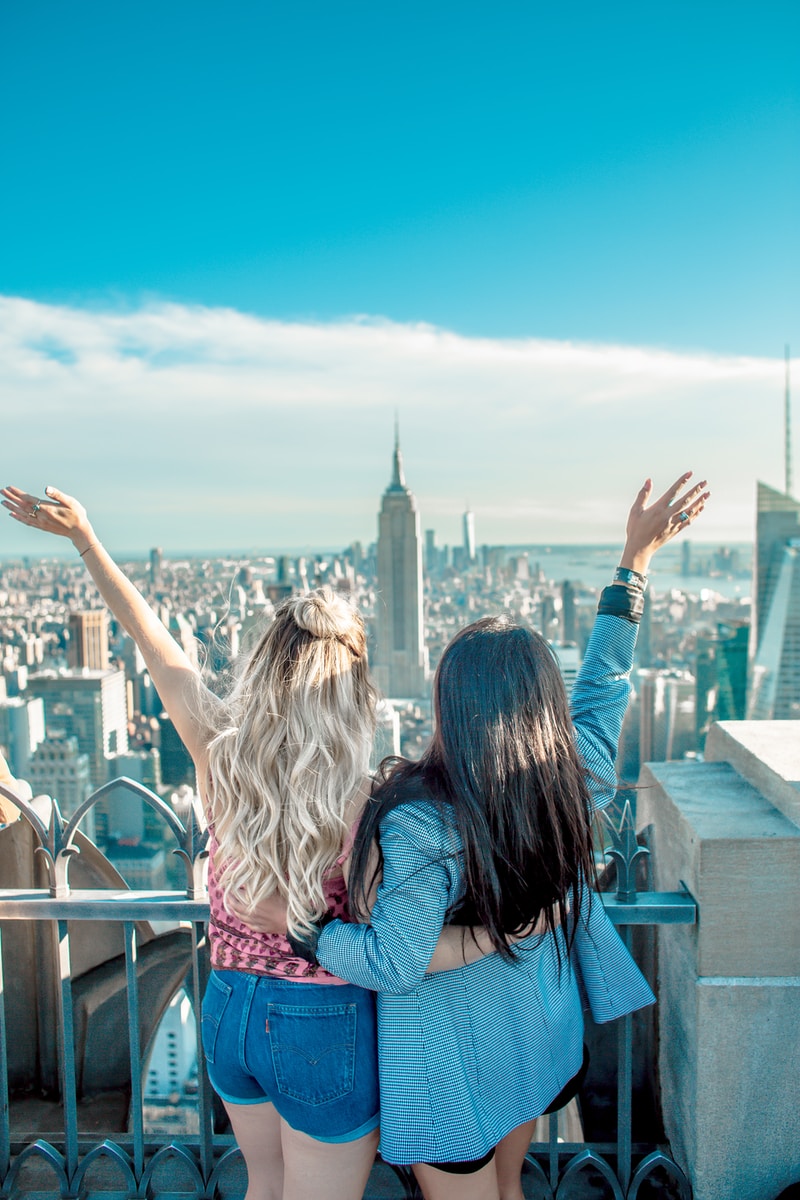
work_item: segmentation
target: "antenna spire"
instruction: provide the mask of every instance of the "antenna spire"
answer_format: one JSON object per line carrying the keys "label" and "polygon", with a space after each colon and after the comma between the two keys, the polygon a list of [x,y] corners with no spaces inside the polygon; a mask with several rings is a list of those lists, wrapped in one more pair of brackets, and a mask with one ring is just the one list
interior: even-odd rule
{"label": "antenna spire", "polygon": [[792,492],[792,464],[791,441],[791,415],[790,392],[790,348],[788,343],[785,347],[785,491],[788,497]]}
{"label": "antenna spire", "polygon": [[402,457],[399,439],[399,418],[395,413],[395,435],[393,459],[393,470],[390,488],[395,489],[405,489],[405,481]]}

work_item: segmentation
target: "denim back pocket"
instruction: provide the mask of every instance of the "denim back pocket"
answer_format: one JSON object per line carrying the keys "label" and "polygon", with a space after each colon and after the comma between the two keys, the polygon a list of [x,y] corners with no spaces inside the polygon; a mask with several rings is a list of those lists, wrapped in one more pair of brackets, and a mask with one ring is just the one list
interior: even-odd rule
{"label": "denim back pocket", "polygon": [[271,1050],[278,1091],[286,1096],[311,1105],[320,1104],[343,1097],[353,1090],[354,1083],[357,1012],[354,1003],[312,1006],[299,1006],[271,1003],[268,1007]]}
{"label": "denim back pocket", "polygon": [[202,1005],[201,1026],[202,1043],[206,1059],[209,1063],[214,1063],[215,1049],[219,1025],[232,992],[232,987],[212,971],[209,978]]}

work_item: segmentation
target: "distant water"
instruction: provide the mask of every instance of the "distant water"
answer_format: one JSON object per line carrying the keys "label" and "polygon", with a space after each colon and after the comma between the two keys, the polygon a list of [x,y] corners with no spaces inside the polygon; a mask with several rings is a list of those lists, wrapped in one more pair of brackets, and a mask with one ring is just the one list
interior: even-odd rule
{"label": "distant water", "polygon": [[[750,598],[752,590],[751,578],[753,547],[751,543],[734,543],[724,547],[736,557],[736,571],[722,572],[716,571],[714,560],[720,548],[713,545],[690,543],[692,571],[687,577],[681,574],[682,544],[679,538],[658,552],[651,569],[651,588],[660,592],[676,589],[696,594],[705,589],[710,589],[731,600]],[[503,545],[506,558],[528,553],[532,578],[538,565],[547,579],[559,583],[567,580],[597,589],[609,582],[620,555],[620,545],[529,545]],[[164,559],[222,559],[235,562],[282,555],[330,558],[342,554],[341,548],[336,550],[304,547],[299,549],[271,551],[249,549],[244,551],[218,550],[208,552],[164,550]],[[146,561],[147,555],[140,552],[128,554],[112,550],[114,557],[121,562]],[[20,562],[24,556],[0,554],[0,561]],[[66,551],[40,557],[73,559],[74,555]],[[26,560],[31,564],[39,560],[40,556],[28,555]]]}
{"label": "distant water", "polygon": [[[736,571],[721,573],[715,569],[715,557],[719,547],[692,545],[690,574],[683,576],[681,572],[682,551],[680,543],[673,542],[660,550],[653,560],[650,575],[652,589],[661,592],[677,589],[697,594],[704,589],[710,589],[731,600],[750,598],[752,591],[752,546],[749,542],[725,547],[735,555]],[[548,580],[559,582],[567,580],[599,589],[609,582],[620,557],[620,546],[574,546],[558,545],[554,546],[530,545],[505,548],[509,557],[527,552],[532,578],[538,565]]]}

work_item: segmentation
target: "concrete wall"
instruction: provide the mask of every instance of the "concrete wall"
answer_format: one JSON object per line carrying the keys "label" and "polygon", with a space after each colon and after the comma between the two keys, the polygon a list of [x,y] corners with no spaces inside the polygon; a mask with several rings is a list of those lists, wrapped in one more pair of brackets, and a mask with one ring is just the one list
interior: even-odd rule
{"label": "concrete wall", "polygon": [[671,890],[681,879],[699,902],[699,924],[695,927],[663,927],[658,937],[659,1060],[665,1127],[674,1153],[692,1181],[696,1200],[773,1200],[783,1187],[800,1179],[800,805],[800,722],[729,722],[712,727],[706,745],[706,761],[651,764],[643,767],[637,801],[639,824],[649,828],[655,889]]}

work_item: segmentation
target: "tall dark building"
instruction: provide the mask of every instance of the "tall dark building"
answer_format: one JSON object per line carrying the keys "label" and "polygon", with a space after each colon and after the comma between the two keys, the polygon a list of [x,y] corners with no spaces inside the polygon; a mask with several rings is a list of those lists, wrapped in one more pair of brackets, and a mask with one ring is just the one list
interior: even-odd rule
{"label": "tall dark building", "polygon": [[169,716],[164,712],[159,716],[160,734],[160,757],[161,773],[164,784],[175,786],[185,783],[195,786],[195,773],[193,761]]}
{"label": "tall dark building", "polygon": [[561,585],[562,601],[562,640],[566,643],[577,643],[577,616],[575,587],[570,581],[566,580]]}
{"label": "tall dark building", "polygon": [[543,593],[539,606],[539,630],[546,639],[550,640],[557,635],[557,628],[558,618],[556,612],[555,597],[549,593]]}
{"label": "tall dark building", "polygon": [[715,638],[698,638],[696,670],[696,726],[698,741],[701,749],[711,723],[720,720],[743,720],[746,712],[749,625],[745,623],[734,625],[719,623]]}
{"label": "tall dark building", "polygon": [[685,539],[681,544],[681,576],[686,579],[692,575],[692,565],[691,542]]}
{"label": "tall dark building", "polygon": [[153,547],[150,552],[149,567],[150,581],[154,586],[162,582],[162,567],[163,553],[161,547]]}
{"label": "tall dark building", "polygon": [[399,439],[396,433],[391,481],[383,496],[380,514],[377,556],[378,598],[376,615],[377,651],[374,672],[377,684],[385,695],[395,697],[417,697],[423,695],[427,674],[427,657],[423,637],[423,601],[420,520],[415,498],[405,483]]}
{"label": "tall dark building", "polygon": [[653,657],[652,646],[652,619],[653,599],[652,588],[648,588],[644,596],[644,605],[636,647],[635,662],[640,668],[649,668],[652,664]]}
{"label": "tall dark building", "polygon": [[753,719],[797,719],[800,714],[800,502],[759,482],[757,493],[757,515],[754,580],[755,602],[753,607],[750,646],[751,671],[747,716]]}

